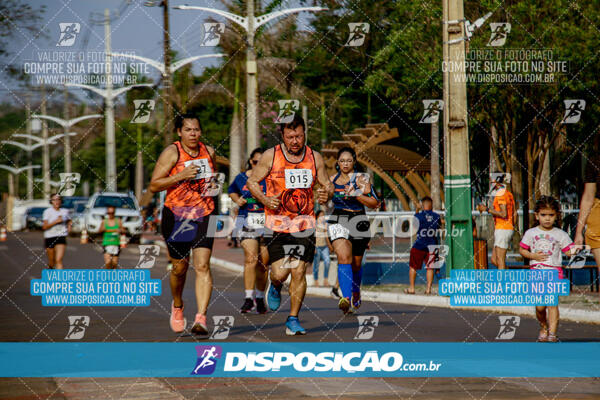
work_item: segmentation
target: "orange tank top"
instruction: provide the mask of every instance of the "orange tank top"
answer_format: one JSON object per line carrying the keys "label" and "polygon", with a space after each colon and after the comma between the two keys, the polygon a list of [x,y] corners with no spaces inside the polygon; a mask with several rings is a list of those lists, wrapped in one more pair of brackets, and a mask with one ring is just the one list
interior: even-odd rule
{"label": "orange tank top", "polygon": [[315,222],[313,188],[316,181],[316,168],[313,151],[306,145],[303,159],[298,164],[287,160],[280,145],[277,145],[274,149],[273,165],[269,174],[265,179],[266,185],[266,193],[267,197],[277,196],[280,200],[280,206],[276,211],[265,207],[265,227],[273,231],[292,233],[314,228]]}
{"label": "orange tank top", "polygon": [[[214,198],[203,196],[206,184],[206,179],[200,178],[180,181],[168,188],[164,205],[170,209],[175,216],[190,219],[197,219],[203,217],[212,213],[215,208]],[[193,156],[187,153],[183,148],[179,140],[175,143],[178,153],[178,159],[176,163],[169,172],[169,176],[173,176],[181,171],[192,161],[200,166],[199,173],[216,173],[213,162],[207,149],[203,143],[199,143],[197,156]]]}

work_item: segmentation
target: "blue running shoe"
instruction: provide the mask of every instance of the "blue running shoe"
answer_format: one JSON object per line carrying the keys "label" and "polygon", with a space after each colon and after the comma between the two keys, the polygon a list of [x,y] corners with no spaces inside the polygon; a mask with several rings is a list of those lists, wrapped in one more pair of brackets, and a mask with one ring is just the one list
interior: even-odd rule
{"label": "blue running shoe", "polygon": [[276,311],[280,307],[281,297],[281,290],[282,286],[278,287],[280,288],[275,287],[271,282],[269,289],[267,297],[267,302],[269,307],[272,311]]}
{"label": "blue running shoe", "polygon": [[353,293],[352,302],[352,306],[355,310],[356,309],[360,308],[361,304],[361,298],[359,293],[357,297],[355,297]]}
{"label": "blue running shoe", "polygon": [[297,317],[292,316],[288,316],[286,323],[286,334],[290,336],[299,335],[304,335],[306,334],[306,330],[300,325],[299,320]]}

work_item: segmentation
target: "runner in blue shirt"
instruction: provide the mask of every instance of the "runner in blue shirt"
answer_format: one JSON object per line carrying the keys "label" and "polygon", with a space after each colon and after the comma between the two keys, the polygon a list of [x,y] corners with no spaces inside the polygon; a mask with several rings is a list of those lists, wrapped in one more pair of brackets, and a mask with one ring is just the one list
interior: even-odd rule
{"label": "runner in blue shirt", "polygon": [[[258,162],[263,153],[262,149],[258,148],[252,151],[248,162],[246,171],[238,174],[228,189],[229,196],[239,207],[238,215],[235,224],[235,231],[243,249],[245,258],[244,273],[245,300],[239,312],[248,314],[255,306],[258,313],[263,314],[267,312],[264,300],[264,292],[266,288],[268,272],[267,268],[268,260],[268,254],[266,246],[263,241],[265,216],[264,211],[264,206],[253,197],[246,185],[248,178],[252,173],[253,168]],[[264,180],[260,183],[264,193],[266,190],[266,184]]]}

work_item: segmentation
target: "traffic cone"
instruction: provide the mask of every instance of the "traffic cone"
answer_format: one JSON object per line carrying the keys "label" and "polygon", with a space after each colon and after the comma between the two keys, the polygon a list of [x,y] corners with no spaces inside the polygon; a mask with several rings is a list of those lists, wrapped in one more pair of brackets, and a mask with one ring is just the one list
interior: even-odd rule
{"label": "traffic cone", "polygon": [[7,240],[7,232],[5,227],[3,226],[1,227],[0,228],[0,242],[3,242]]}
{"label": "traffic cone", "polygon": [[80,243],[83,244],[87,244],[88,242],[88,234],[86,229],[83,229],[81,233]]}
{"label": "traffic cone", "polygon": [[120,246],[121,248],[125,248],[127,245],[127,236],[124,234],[123,233],[120,237]]}

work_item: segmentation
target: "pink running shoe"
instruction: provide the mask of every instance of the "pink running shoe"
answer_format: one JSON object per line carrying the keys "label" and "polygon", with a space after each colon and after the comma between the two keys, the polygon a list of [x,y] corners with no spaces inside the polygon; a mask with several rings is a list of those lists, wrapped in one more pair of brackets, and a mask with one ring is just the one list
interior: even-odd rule
{"label": "pink running shoe", "polygon": [[175,333],[179,333],[183,332],[186,326],[187,322],[183,315],[183,306],[179,308],[174,307],[173,301],[171,305],[170,326]]}
{"label": "pink running shoe", "polygon": [[206,315],[201,314],[197,313],[195,317],[195,320],[191,330],[193,334],[206,335],[209,333],[206,322]]}

